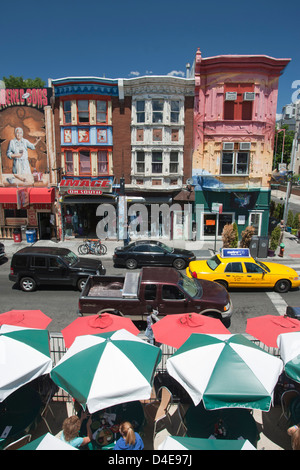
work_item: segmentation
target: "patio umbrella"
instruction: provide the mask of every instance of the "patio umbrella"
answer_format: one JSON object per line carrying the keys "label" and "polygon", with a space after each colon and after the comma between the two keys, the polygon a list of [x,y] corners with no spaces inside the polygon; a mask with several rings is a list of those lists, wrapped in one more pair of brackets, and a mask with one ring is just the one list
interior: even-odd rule
{"label": "patio umbrella", "polygon": [[47,330],[33,329],[7,325],[0,326],[0,402],[16,390],[32,380],[44,374],[50,373],[52,366],[52,362],[49,349],[49,334]]}
{"label": "patio umbrella", "polygon": [[277,338],[280,334],[290,332],[296,331],[300,331],[300,321],[286,316],[265,315],[260,317],[251,318],[247,320],[247,325],[246,332],[256,338],[262,342],[267,346],[277,348]]}
{"label": "patio umbrella", "polygon": [[283,361],[285,373],[292,379],[300,384],[300,332],[293,332],[291,333],[286,333],[279,335],[277,342],[280,351],[280,355]]}
{"label": "patio umbrella", "polygon": [[122,329],[118,331],[95,335],[78,336],[67,352],[53,369],[51,375],[54,382],[66,391],[82,405],[84,409],[88,407],[89,412],[93,413],[101,409],[120,403],[150,398],[155,369],[161,357],[161,349],[147,343],[126,330]]}
{"label": "patio umbrella", "polygon": [[188,340],[168,359],[166,364],[169,374],[173,377],[184,387],[191,397],[195,405],[199,404],[202,399],[204,406],[207,410],[229,407],[236,408],[250,408],[265,411],[269,410],[271,403],[273,391],[283,367],[282,361],[264,351],[242,335],[214,335],[192,334]]}
{"label": "patio umbrella", "polygon": [[169,436],[158,446],[158,450],[256,450],[254,446],[247,440],[243,439],[231,440],[211,439],[195,438],[189,437]]}
{"label": "patio umbrella", "polygon": [[79,317],[68,326],[62,330],[66,348],[69,348],[77,336],[98,334],[114,331],[121,329],[125,329],[135,335],[139,334],[139,329],[134,324],[130,318],[126,318],[121,316],[108,313],[103,313],[95,315]]}
{"label": "patio umbrella", "polygon": [[24,446],[19,449],[21,450],[78,450],[78,449],[63,441],[49,433],[47,433],[36,439],[30,442]]}
{"label": "patio umbrella", "polygon": [[202,315],[192,312],[194,313],[174,314],[165,316],[159,321],[152,325],[152,328],[154,335],[156,341],[166,344],[175,348],[179,348],[189,337],[193,333],[229,334],[231,333],[229,331],[220,320]]}
{"label": "patio umbrella", "polygon": [[6,324],[7,325],[12,325],[25,327],[30,328],[46,329],[49,324],[52,320],[52,319],[46,315],[40,310],[10,310],[10,311],[0,314],[0,325]]}

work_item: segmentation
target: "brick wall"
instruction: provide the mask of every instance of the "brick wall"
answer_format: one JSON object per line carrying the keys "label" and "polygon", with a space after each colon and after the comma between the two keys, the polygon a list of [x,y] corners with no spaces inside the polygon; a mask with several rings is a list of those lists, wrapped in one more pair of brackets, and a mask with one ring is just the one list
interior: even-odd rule
{"label": "brick wall", "polygon": [[112,97],[112,114],[113,136],[113,172],[116,179],[116,183],[119,183],[120,177],[125,176],[125,184],[130,184],[131,162],[131,97],[127,97],[121,102],[118,97]]}
{"label": "brick wall", "polygon": [[187,178],[190,178],[192,175],[192,166],[193,144],[193,128],[194,106],[194,97],[185,97],[185,118],[184,141],[184,173],[183,184],[185,184]]}

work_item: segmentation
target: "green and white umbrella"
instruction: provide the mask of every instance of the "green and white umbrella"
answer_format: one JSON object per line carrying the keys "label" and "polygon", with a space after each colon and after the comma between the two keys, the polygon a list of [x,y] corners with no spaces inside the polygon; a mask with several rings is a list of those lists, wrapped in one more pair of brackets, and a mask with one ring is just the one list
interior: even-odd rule
{"label": "green and white umbrella", "polygon": [[49,433],[46,434],[30,442],[24,446],[19,449],[21,450],[78,450],[78,449],[63,441]]}
{"label": "green and white umbrella", "polygon": [[173,436],[169,436],[158,446],[158,450],[210,450],[208,451],[217,450],[256,450],[255,448],[248,440],[240,439],[235,440],[209,439],[186,437]]}
{"label": "green and white umbrella", "polygon": [[176,379],[188,392],[196,406],[203,400],[204,407],[208,410],[228,407],[257,409],[268,411],[271,405],[274,388],[283,369],[282,360],[267,353],[242,335],[224,335],[192,334],[188,340],[167,360],[167,369],[170,375]]}
{"label": "green and white umbrella", "polygon": [[285,373],[292,379],[300,384],[300,332],[291,332],[279,335],[277,339],[277,343],[280,351],[280,355],[283,361]]}
{"label": "green and white umbrella", "polygon": [[47,330],[34,329],[7,325],[0,326],[0,403],[16,390],[32,380],[44,374],[50,373],[52,366],[52,362],[49,349],[49,334]]}
{"label": "green and white umbrella", "polygon": [[64,356],[52,370],[51,375],[54,382],[68,393],[92,413],[113,405],[126,402],[150,398],[155,369],[161,357],[161,349],[149,344],[126,330],[122,329],[117,331],[103,334],[79,336],[75,340]]}

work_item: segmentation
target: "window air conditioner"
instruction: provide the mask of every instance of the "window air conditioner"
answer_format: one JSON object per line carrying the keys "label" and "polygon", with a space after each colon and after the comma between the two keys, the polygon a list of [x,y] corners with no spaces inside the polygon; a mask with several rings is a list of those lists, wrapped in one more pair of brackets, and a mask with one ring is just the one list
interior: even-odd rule
{"label": "window air conditioner", "polygon": [[250,150],[251,148],[251,142],[241,142],[239,145],[239,149],[242,150]]}
{"label": "window air conditioner", "polygon": [[226,151],[234,150],[234,143],[232,142],[223,142],[223,150],[228,150]]}
{"label": "window air conditioner", "polygon": [[237,98],[237,92],[226,92],[225,95],[225,100],[228,101],[235,101]]}
{"label": "window air conditioner", "polygon": [[254,101],[255,97],[255,93],[253,92],[245,92],[243,96],[243,100],[246,101]]}

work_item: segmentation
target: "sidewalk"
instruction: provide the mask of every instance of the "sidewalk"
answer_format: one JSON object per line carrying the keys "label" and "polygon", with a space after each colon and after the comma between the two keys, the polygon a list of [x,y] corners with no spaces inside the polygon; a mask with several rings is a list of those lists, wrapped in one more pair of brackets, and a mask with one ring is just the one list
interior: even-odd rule
{"label": "sidewalk", "polygon": [[[206,241],[195,241],[175,240],[161,239],[159,241],[161,241],[169,246],[190,250],[194,252],[197,258],[202,259],[206,259],[214,255],[214,240]],[[284,257],[279,257],[279,248],[278,248],[274,257],[267,258],[268,261],[289,260],[300,258],[300,244],[298,239],[289,233],[285,232],[283,243],[285,244]],[[33,244],[35,246],[50,246],[63,248],[64,247],[69,249],[78,255],[78,246],[83,243],[82,239],[72,237],[64,241],[56,242],[48,240],[39,240]],[[2,240],[0,241],[4,243],[6,255],[10,258],[13,254],[21,249],[32,245],[25,240],[18,243],[16,243],[12,240]],[[107,253],[100,259],[112,258],[115,248],[123,245],[123,240],[104,240],[103,242],[107,247]],[[222,247],[222,241],[218,240],[216,244],[216,252],[219,253]]]}

